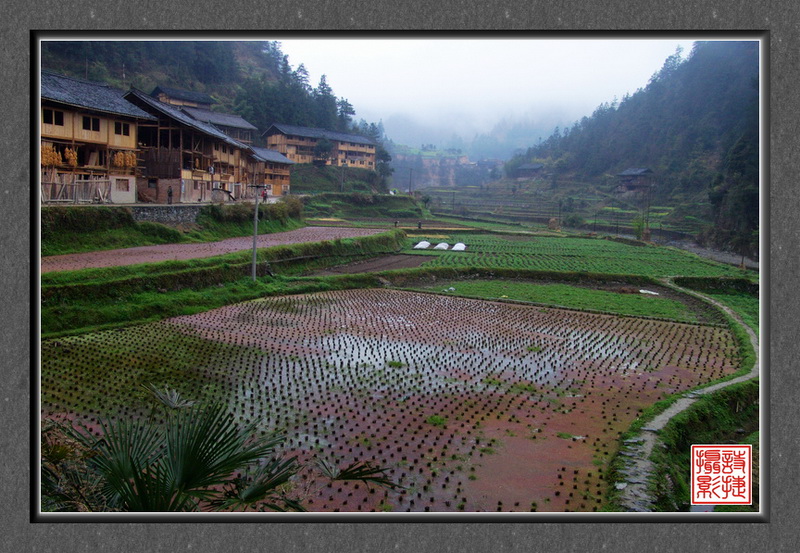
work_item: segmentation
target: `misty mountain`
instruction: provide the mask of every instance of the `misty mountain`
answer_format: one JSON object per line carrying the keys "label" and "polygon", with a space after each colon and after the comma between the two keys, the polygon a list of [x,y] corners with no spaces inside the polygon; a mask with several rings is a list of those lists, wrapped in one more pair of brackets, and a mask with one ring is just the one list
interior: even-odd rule
{"label": "misty mountain", "polygon": [[550,135],[556,126],[562,126],[571,121],[561,109],[542,107],[540,113],[535,114],[531,113],[517,117],[507,116],[493,124],[489,130],[484,130],[487,126],[475,120],[468,114],[441,114],[434,120],[422,122],[411,115],[398,113],[390,115],[382,120],[388,136],[394,143],[417,147],[423,144],[434,144],[442,150],[452,149],[462,151],[475,161],[483,159],[493,159],[508,160],[520,149],[525,149]]}
{"label": "misty mountain", "polygon": [[737,41],[697,42],[684,60],[679,52],[669,57],[645,87],[617,102],[605,103],[570,127],[556,130],[540,143],[532,143],[525,153],[514,157],[506,166],[507,174],[523,163],[538,162],[560,175],[589,182],[608,179],[630,167],[649,168],[654,174],[653,201],[665,205],[706,203],[710,207],[702,216],[712,224],[704,235],[711,244],[752,250],[757,247],[759,151],[759,46],[757,42]]}

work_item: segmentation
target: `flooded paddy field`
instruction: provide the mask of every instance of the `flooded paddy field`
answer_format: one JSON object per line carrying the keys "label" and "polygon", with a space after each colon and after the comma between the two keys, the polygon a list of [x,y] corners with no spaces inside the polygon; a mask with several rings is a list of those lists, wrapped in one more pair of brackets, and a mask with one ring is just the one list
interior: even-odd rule
{"label": "flooded paddy field", "polygon": [[239,422],[256,421],[262,431],[283,430],[286,435],[285,453],[305,460],[322,456],[341,464],[364,460],[387,468],[387,477],[404,488],[391,491],[357,482],[325,484],[302,472],[291,491],[310,511],[398,512],[501,511],[594,511],[604,509],[608,463],[617,448],[619,436],[644,408],[665,396],[736,372],[738,350],[731,332],[720,326],[669,322],[391,290],[370,289],[267,298],[146,325],[42,342],[41,416],[76,418],[92,426],[99,417],[142,417],[152,413],[140,383],[174,387],[187,399],[226,403]]}

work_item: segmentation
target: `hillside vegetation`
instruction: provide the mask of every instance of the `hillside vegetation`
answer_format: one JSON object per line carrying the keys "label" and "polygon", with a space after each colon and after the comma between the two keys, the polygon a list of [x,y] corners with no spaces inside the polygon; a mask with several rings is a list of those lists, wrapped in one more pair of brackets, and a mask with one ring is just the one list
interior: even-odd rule
{"label": "hillside vegetation", "polygon": [[387,189],[385,181],[374,171],[358,168],[344,168],[329,166],[318,166],[311,164],[298,164],[292,167],[291,173],[292,193],[297,194],[308,194],[330,192],[386,193]]}
{"label": "hillside vegetation", "polygon": [[304,209],[308,217],[328,217],[361,219],[379,218],[396,220],[397,219],[418,218],[425,217],[425,212],[411,196],[368,194],[353,192],[355,193],[321,193],[305,198]]}
{"label": "hillside vegetation", "polygon": [[[685,60],[679,51],[668,59],[645,87],[619,101],[601,104],[590,117],[585,117],[567,129],[556,129],[550,137],[510,161],[505,170],[511,176],[521,164],[533,162],[544,163],[547,176],[543,181],[554,195],[569,183],[584,183],[582,189],[591,194],[611,193],[617,185],[616,175],[629,167],[648,168],[654,172],[653,189],[648,200],[651,205],[663,205],[680,214],[702,220],[701,238],[713,245],[749,254],[757,254],[758,240],[759,151],[758,136],[759,104],[759,46],[757,42],[697,42]],[[571,186],[572,193],[580,193],[581,186]]]}

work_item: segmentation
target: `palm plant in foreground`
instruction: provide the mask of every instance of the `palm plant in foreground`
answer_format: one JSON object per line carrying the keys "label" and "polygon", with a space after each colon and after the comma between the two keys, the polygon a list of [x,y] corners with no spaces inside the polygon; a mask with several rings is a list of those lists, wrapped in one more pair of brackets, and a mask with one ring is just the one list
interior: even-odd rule
{"label": "palm plant in foreground", "polygon": [[[43,507],[55,510],[107,510],[143,512],[256,509],[282,511],[303,511],[300,501],[288,495],[290,481],[302,468],[295,457],[284,459],[276,453],[285,438],[277,432],[258,438],[255,423],[238,427],[223,405],[205,407],[183,400],[175,390],[159,390],[149,385],[148,390],[166,410],[164,425],[155,425],[152,420],[121,420],[100,423],[99,437],[86,429],[66,428],[65,433],[73,446],[79,446],[85,466],[58,471],[64,466],[57,457],[43,458]],[[319,471],[332,480],[359,480],[389,487],[397,486],[383,477],[384,469],[376,468],[367,463],[355,463],[341,470],[333,463],[325,462],[318,465]],[[65,486],[76,474],[93,483],[94,496],[82,499],[83,487],[79,484],[71,487]],[[52,447],[47,450],[65,457],[58,448]]]}
{"label": "palm plant in foreground", "polygon": [[[194,511],[208,506],[222,494],[221,487],[232,481],[237,473],[243,472],[273,455],[284,439],[276,433],[257,439],[254,424],[238,427],[223,405],[201,406],[182,400],[177,392],[170,390],[160,393],[151,387],[152,394],[166,409],[164,425],[156,425],[149,421],[121,419],[113,422],[101,422],[100,436],[96,437],[85,429],[74,431],[74,438],[91,452],[86,461],[89,468],[101,476],[103,481],[103,495],[110,508],[125,511]],[[286,482],[298,466],[294,458],[279,464],[265,462],[257,474],[264,493],[257,497],[251,493],[237,504],[231,500],[225,504],[229,507],[241,507],[275,493],[281,484]]]}

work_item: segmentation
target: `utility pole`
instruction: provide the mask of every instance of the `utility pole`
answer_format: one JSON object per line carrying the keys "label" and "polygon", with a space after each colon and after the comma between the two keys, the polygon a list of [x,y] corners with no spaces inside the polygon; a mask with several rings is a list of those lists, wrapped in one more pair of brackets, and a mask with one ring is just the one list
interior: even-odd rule
{"label": "utility pole", "polygon": [[409,194],[411,195],[413,192],[412,184],[413,168],[409,168]]}
{"label": "utility pole", "polygon": [[344,181],[345,171],[347,164],[346,160],[342,162],[342,164],[340,190],[341,193],[345,192],[344,191]]}
{"label": "utility pole", "polygon": [[650,233],[649,216],[651,202],[652,186],[652,181],[648,183],[646,191],[644,222],[644,232],[646,233],[646,237],[649,238]]}
{"label": "utility pole", "polygon": [[558,223],[559,229],[561,226],[561,217],[562,201],[563,200],[559,199],[558,204]]}
{"label": "utility pole", "polygon": [[[252,256],[252,278],[253,282],[256,282],[257,254],[258,219],[258,213],[260,190],[266,188],[266,185],[260,185],[255,184],[247,186],[255,190],[254,226]],[[268,272],[270,272],[268,267]]]}

